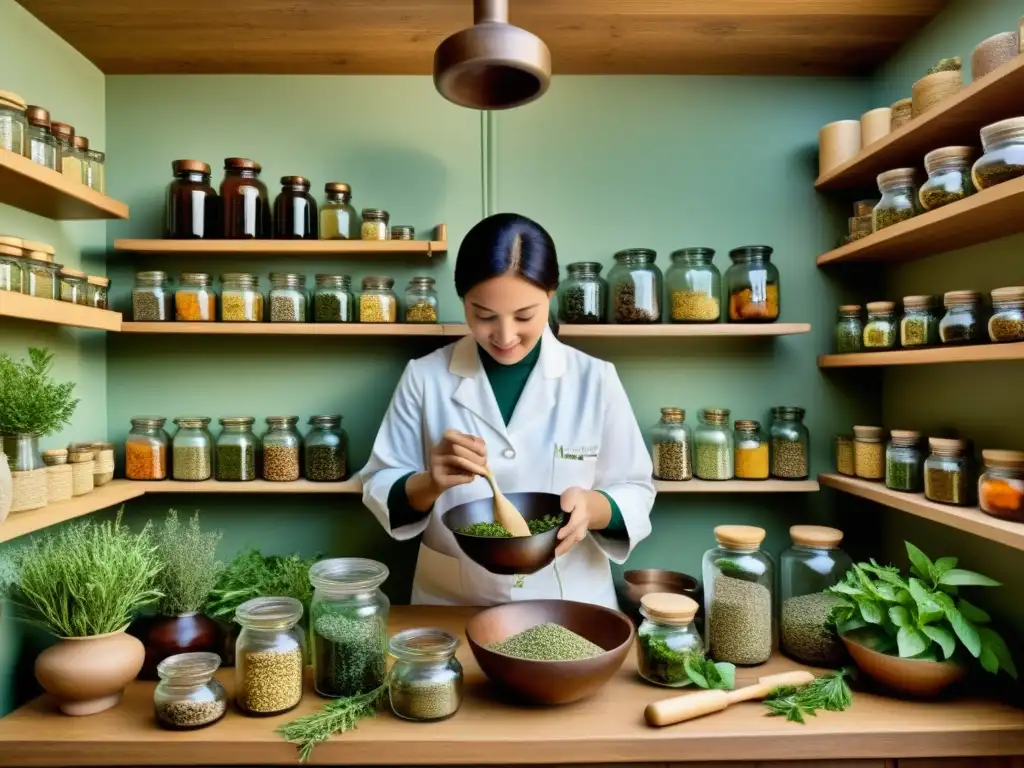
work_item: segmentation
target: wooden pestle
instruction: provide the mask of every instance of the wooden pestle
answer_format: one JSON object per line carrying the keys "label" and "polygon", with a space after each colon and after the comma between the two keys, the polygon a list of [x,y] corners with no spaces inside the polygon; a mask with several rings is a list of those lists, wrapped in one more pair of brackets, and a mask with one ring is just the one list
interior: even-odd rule
{"label": "wooden pestle", "polygon": [[531,535],[528,525],[517,508],[503,495],[497,485],[490,467],[488,465],[485,476],[491,487],[494,497],[493,505],[494,511],[494,520],[505,528],[514,537],[527,537]]}
{"label": "wooden pestle", "polygon": [[695,693],[673,697],[648,704],[645,710],[645,717],[648,724],[654,726],[666,726],[690,720],[725,709],[734,703],[765,698],[777,688],[787,686],[798,687],[810,684],[815,678],[812,673],[805,671],[793,671],[759,678],[759,683],[730,691],[718,690],[706,690]]}

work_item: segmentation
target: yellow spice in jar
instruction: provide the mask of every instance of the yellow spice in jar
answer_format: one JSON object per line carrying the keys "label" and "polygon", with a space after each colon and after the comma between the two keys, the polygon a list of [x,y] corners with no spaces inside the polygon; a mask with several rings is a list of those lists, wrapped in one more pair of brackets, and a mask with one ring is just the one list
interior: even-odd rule
{"label": "yellow spice in jar", "polygon": [[255,294],[249,300],[244,296],[236,294],[223,294],[221,304],[221,320],[228,322],[242,322],[246,321],[259,322],[263,320],[263,294]]}
{"label": "yellow spice in jar", "polygon": [[364,295],[359,298],[360,322],[367,323],[393,323],[397,321],[397,310],[395,301],[388,297],[376,295]]}
{"label": "yellow spice in jar", "polygon": [[735,476],[740,479],[766,479],[769,474],[769,447],[767,443],[760,443],[756,446],[746,447],[738,445],[735,452]]}
{"label": "yellow spice in jar", "polygon": [[855,468],[854,443],[850,439],[838,439],[836,445],[836,457],[837,471],[841,474],[853,477],[856,473]]}
{"label": "yellow spice in jar", "polygon": [[409,323],[436,323],[438,319],[436,308],[430,302],[422,302],[407,308],[405,315],[405,321]]}
{"label": "yellow spice in jar", "polygon": [[717,321],[720,314],[720,306],[717,298],[703,291],[685,291],[673,291],[670,296],[671,306],[671,319],[677,321]]}
{"label": "yellow spice in jar", "polygon": [[864,479],[879,480],[885,476],[884,446],[881,441],[869,442],[857,440],[854,445],[854,463],[856,476]]}

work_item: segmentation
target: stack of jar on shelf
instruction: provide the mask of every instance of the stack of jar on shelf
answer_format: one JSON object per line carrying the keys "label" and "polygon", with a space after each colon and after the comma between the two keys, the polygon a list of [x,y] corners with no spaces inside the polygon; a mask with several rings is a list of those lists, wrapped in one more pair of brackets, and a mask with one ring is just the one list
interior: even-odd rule
{"label": "stack of jar on shelf", "polygon": [[909,493],[923,493],[930,501],[960,506],[971,506],[978,502],[983,511],[993,516],[1024,522],[1024,451],[982,450],[983,470],[979,478],[971,445],[968,440],[938,437],[924,438],[921,432],[909,430],[892,430],[886,444],[884,429],[873,426],[854,426],[853,436],[841,435],[836,438],[836,470],[841,474],[873,481],[883,481],[888,489]]}
{"label": "stack of jar on shelf", "polygon": [[0,236],[0,290],[8,291],[51,300],[57,300],[107,310],[110,280],[106,277],[89,275],[82,271],[55,263],[55,249],[51,245],[10,236]]}
{"label": "stack of jar on shelf", "polygon": [[805,480],[809,474],[809,433],[803,422],[805,410],[798,407],[780,406],[772,409],[772,423],[767,437],[762,431],[758,420],[738,420],[730,428],[730,410],[709,408],[698,411],[698,424],[693,433],[685,422],[685,410],[673,407],[661,408],[662,417],[652,430],[653,477],[660,480],[685,481],[696,477],[702,480],[763,480],[770,477],[787,480]]}
{"label": "stack of jar on shelf", "polygon": [[248,273],[229,273],[221,275],[220,302],[211,275],[206,273],[181,273],[179,286],[174,289],[167,273],[162,271],[145,271],[136,274],[132,295],[132,317],[135,322],[159,322],[172,321],[201,322],[342,323],[437,323],[439,318],[438,300],[434,278],[422,276],[412,278],[405,289],[401,310],[393,279],[385,276],[368,276],[363,278],[361,291],[356,296],[351,287],[351,277],[347,275],[316,274],[313,292],[307,291],[305,274],[274,272],[269,275],[271,286],[266,303],[259,287],[259,276]]}
{"label": "stack of jar on shelf", "polygon": [[[640,324],[668,322],[677,323],[718,323],[725,313],[728,323],[769,323],[779,319],[780,301],[779,271],[771,261],[773,250],[768,245],[738,247],[730,252],[732,263],[725,275],[725,289],[723,294],[721,273],[713,263],[714,250],[706,247],[683,248],[672,253],[672,265],[664,277],[656,263],[656,251],[644,248],[632,248],[615,253],[615,266],[609,271],[607,281],[601,277],[602,266],[595,262],[578,262],[567,265],[568,277],[562,281],[558,291],[559,320],[567,324]],[[722,311],[722,302],[727,302],[726,313]]]}
{"label": "stack of jar on shelf", "polygon": [[27,511],[87,494],[110,481],[114,475],[114,448],[111,442],[87,442],[73,443],[67,448],[39,451],[37,436],[26,434],[3,437],[4,451],[10,458],[12,481],[12,512]]}
{"label": "stack of jar on shelf", "polygon": [[210,417],[182,417],[173,419],[178,428],[172,439],[164,428],[167,419],[160,417],[138,417],[132,419],[132,428],[125,443],[126,477],[131,480],[164,480],[170,478],[181,481],[250,481],[259,478],[276,482],[291,482],[303,478],[319,482],[341,481],[348,477],[348,436],[341,427],[341,415],[320,415],[309,418],[310,429],[304,438],[297,428],[298,416],[275,416],[266,418],[268,429],[260,438],[253,432],[254,416],[220,418],[221,431],[215,440],[209,429]]}
{"label": "stack of jar on shelf", "polygon": [[27,104],[19,95],[6,91],[0,91],[0,148],[23,156],[43,166],[62,173],[78,182],[83,183],[101,194],[105,194],[105,153],[90,148],[89,141],[86,137],[76,135],[74,127],[69,124],[51,121],[50,113],[44,108]]}

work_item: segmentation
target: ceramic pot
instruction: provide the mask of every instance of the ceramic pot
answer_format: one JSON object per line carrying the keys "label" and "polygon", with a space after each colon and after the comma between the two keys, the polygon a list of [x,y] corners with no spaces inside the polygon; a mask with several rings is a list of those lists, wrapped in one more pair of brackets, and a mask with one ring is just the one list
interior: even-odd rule
{"label": "ceramic pot", "polygon": [[858,668],[881,685],[895,692],[922,698],[938,696],[941,692],[964,677],[967,671],[962,665],[949,661],[933,661],[898,657],[874,650],[856,641],[848,635],[840,637]]}
{"label": "ceramic pot", "polygon": [[219,653],[221,646],[220,629],[215,621],[198,612],[192,612],[175,616],[153,616],[140,618],[132,627],[131,633],[142,641],[145,648],[145,661],[139,675],[140,679],[158,680],[156,668],[159,663],[168,657],[179,653],[198,652],[208,652]]}
{"label": "ceramic pot", "polygon": [[69,715],[81,716],[99,713],[117,705],[127,684],[135,678],[142,666],[145,654],[142,642],[126,633],[125,628],[116,632],[85,638],[63,638],[40,654],[35,663],[35,675],[40,685],[58,700],[60,710]]}

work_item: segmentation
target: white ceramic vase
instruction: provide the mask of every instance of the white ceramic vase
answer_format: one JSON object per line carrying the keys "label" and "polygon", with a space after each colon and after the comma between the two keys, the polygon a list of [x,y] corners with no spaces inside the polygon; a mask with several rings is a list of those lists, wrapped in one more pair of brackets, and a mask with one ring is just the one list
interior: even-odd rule
{"label": "white ceramic vase", "polygon": [[7,457],[0,449],[0,524],[4,521],[8,515],[12,505],[13,495],[12,478]]}

